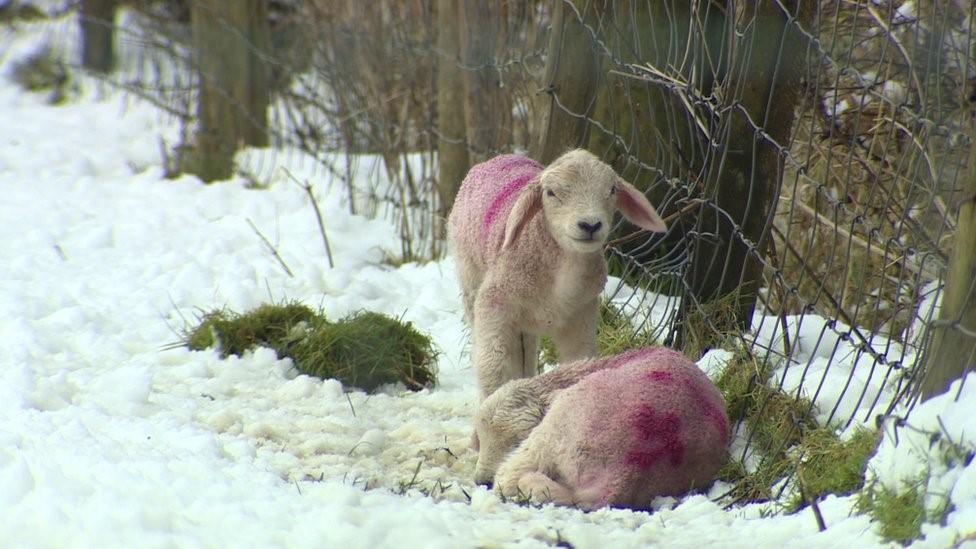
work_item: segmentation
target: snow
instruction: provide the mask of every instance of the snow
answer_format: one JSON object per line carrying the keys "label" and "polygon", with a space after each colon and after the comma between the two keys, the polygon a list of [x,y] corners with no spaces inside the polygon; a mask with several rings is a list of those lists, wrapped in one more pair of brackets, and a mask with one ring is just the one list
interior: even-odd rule
{"label": "snow", "polygon": [[[80,77],[78,94],[63,106],[48,106],[43,95],[26,94],[9,80],[10,64],[31,52],[38,36],[53,32],[48,25],[28,25],[0,38],[6,49],[0,63],[0,334],[0,547],[166,546],[320,546],[383,547],[548,546],[565,539],[576,547],[699,546],[710,544],[746,547],[881,545],[870,518],[853,513],[853,497],[828,497],[819,504],[829,529],[819,533],[811,512],[779,516],[766,504],[725,509],[711,500],[726,488],[719,483],[709,494],[658,500],[653,513],[609,509],[590,513],[550,506],[535,508],[506,503],[471,481],[476,455],[468,446],[476,392],[452,259],[394,267],[383,262],[400,249],[395,225],[349,214],[342,190],[298,162],[270,170],[268,189],[250,190],[243,178],[206,186],[192,176],[164,179],[158,141],[178,142],[178,125],[151,106]],[[401,316],[432,336],[439,351],[439,386],[415,394],[393,386],[375,395],[346,391],[337,381],[308,378],[265,348],[223,360],[212,350],[197,352],[167,347],[199,311],[224,306],[241,312],[266,301],[299,300],[335,318],[364,308]],[[892,486],[926,473],[931,491],[949,495],[954,506],[945,526],[926,525],[923,546],[943,546],[976,531],[976,465],[946,458],[946,444],[930,444],[930,431],[971,449],[976,443],[968,418],[976,414],[976,379],[970,379],[955,401],[954,392],[918,406],[901,429],[887,423],[885,441],[871,464],[871,477]],[[828,352],[849,342],[824,342],[823,318],[789,319],[798,359],[811,367],[806,378],[819,381]],[[848,362],[832,365],[821,399],[840,399],[845,417],[860,405],[848,401],[861,387],[842,389],[858,358],[853,352]],[[309,199],[281,168],[314,181],[337,265],[329,269]],[[656,322],[669,316],[675,304],[611,286],[620,306],[646,308]],[[699,364],[714,377],[730,354],[714,349]],[[247,222],[264,233],[294,274],[289,277]],[[780,365],[785,386],[800,388],[795,368]],[[777,334],[759,332],[772,347]]]}

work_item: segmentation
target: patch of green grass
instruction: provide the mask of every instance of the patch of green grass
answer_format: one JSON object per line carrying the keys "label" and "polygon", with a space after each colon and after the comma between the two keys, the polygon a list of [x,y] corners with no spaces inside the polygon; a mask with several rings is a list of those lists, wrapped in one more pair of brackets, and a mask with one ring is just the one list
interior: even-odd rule
{"label": "patch of green grass", "polygon": [[717,477],[734,485],[730,495],[735,502],[757,502],[777,499],[772,488],[790,475],[794,475],[802,490],[783,503],[786,511],[793,512],[804,507],[809,499],[818,499],[827,494],[847,495],[856,492],[863,487],[867,462],[877,449],[880,435],[875,431],[860,428],[848,441],[843,441],[833,430],[817,425],[809,400],[794,397],[769,387],[767,369],[741,352],[728,364],[716,383],[726,400],[729,417],[734,422],[745,421],[752,434],[751,445],[760,451],[760,461],[754,472],[748,472],[741,461],[731,459]]}
{"label": "patch of green grass", "polygon": [[13,80],[24,89],[31,92],[49,92],[48,102],[52,104],[60,104],[66,100],[71,87],[71,79],[66,64],[47,47],[43,47],[27,58],[15,64],[13,71]]}
{"label": "patch of green grass", "polygon": [[[606,356],[613,355],[636,348],[654,345],[655,342],[650,334],[642,332],[636,334],[633,325],[625,314],[613,304],[606,302],[600,308],[600,314],[598,320],[596,341],[598,356]],[[539,367],[557,364],[558,360],[555,346],[549,337],[541,337]]]}
{"label": "patch of green grass", "polygon": [[684,312],[681,322],[680,338],[682,351],[693,360],[698,360],[708,349],[719,348],[733,349],[739,346],[739,342],[734,334],[728,331],[723,331],[735,326],[736,310],[740,297],[738,292],[731,292],[709,302],[697,303]]}
{"label": "patch of green grass", "polygon": [[358,312],[334,323],[300,303],[263,305],[247,313],[241,314],[223,310],[212,311],[201,316],[199,324],[185,333],[183,341],[190,349],[200,350],[215,346],[219,348],[221,356],[240,355],[256,346],[265,346],[275,350],[279,357],[290,357],[299,371],[315,377],[339,379],[344,385],[372,391],[383,385],[400,382],[413,391],[436,383],[435,364],[437,354],[429,337],[421,333],[410,323],[375,312]]}
{"label": "patch of green grass", "polygon": [[[797,473],[805,494],[809,498],[818,498],[827,494],[847,495],[860,490],[864,485],[867,462],[876,450],[880,441],[880,433],[864,428],[858,429],[849,440],[843,442],[832,430],[821,428],[808,432],[800,442],[801,461],[797,464]],[[798,508],[802,506],[802,502],[795,502],[791,507]]]}
{"label": "patch of green grass", "polygon": [[922,489],[925,483],[914,483],[900,493],[878,483],[871,483],[859,496],[856,503],[856,508],[859,512],[868,514],[879,523],[881,536],[887,541],[892,541],[904,544],[916,539],[921,535],[921,525],[925,521],[926,515]]}
{"label": "patch of green grass", "polygon": [[294,332],[300,323],[320,323],[325,321],[324,316],[317,315],[309,307],[296,303],[288,303],[280,305],[264,304],[242,315],[223,310],[212,311],[203,315],[198,325],[186,334],[185,339],[187,346],[192,350],[201,350],[215,346],[218,342],[221,356],[240,355],[256,346],[264,346],[274,349],[281,356],[288,356],[287,348],[291,340],[301,335]]}
{"label": "patch of green grass", "polygon": [[776,453],[782,453],[788,448],[798,443],[805,433],[816,427],[810,400],[791,396],[768,385],[773,366],[769,362],[761,363],[744,351],[740,351],[728,363],[715,383],[724,397],[729,417],[734,421],[746,420],[753,429],[753,437],[760,444],[760,448]]}
{"label": "patch of green grass", "polygon": [[319,323],[302,338],[297,340],[287,351],[302,372],[318,377],[340,379],[343,383],[370,391],[384,384],[401,382],[412,390],[419,390],[435,382],[434,364],[437,354],[429,337],[421,333],[409,323],[376,312],[360,312],[334,323]]}

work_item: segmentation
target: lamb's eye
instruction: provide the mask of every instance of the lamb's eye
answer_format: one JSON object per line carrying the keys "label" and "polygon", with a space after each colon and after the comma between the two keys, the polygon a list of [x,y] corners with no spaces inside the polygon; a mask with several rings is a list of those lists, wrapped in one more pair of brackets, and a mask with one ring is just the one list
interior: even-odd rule
{"label": "lamb's eye", "polygon": [[610,195],[612,196],[616,194],[618,190],[616,186],[612,186],[610,190]]}
{"label": "lamb's eye", "polygon": [[556,196],[555,192],[551,189],[547,189],[546,191],[546,195],[550,197],[554,197]]}

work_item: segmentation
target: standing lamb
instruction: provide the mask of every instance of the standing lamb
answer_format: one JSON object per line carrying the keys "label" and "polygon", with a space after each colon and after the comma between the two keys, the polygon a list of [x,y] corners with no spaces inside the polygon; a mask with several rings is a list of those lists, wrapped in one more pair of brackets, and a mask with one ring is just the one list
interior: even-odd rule
{"label": "standing lamb", "polygon": [[724,402],[718,390],[698,368],[682,354],[666,348],[651,347],[604,359],[583,361],[559,368],[535,378],[511,381],[483,402],[476,424],[481,444],[475,480],[484,485],[494,480],[496,490],[506,496],[526,495],[536,502],[552,502],[591,510],[606,506],[646,509],[655,496],[679,494],[708,485],[727,458],[729,431]]}
{"label": "standing lamb", "polygon": [[539,335],[550,335],[563,362],[594,356],[599,295],[606,283],[607,272],[603,249],[610,230],[614,210],[619,208],[623,216],[646,231],[666,232],[665,223],[642,193],[616,175],[613,169],[585,150],[572,150],[545,168],[535,161],[520,155],[503,155],[474,166],[463,181],[449,217],[449,237],[455,255],[467,322],[472,326],[474,362],[482,400],[508,380],[535,375]]}

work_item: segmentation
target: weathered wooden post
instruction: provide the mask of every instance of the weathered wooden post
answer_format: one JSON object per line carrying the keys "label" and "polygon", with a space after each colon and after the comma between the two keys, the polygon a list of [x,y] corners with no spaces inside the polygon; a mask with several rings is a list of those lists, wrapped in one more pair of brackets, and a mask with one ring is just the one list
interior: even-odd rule
{"label": "weathered wooden post", "polygon": [[467,147],[465,123],[465,100],[461,69],[458,0],[439,0],[437,6],[438,28],[437,33],[437,125],[438,175],[437,186],[440,202],[440,213],[446,217],[452,205],[460,183],[470,166],[470,160]]}
{"label": "weathered wooden post", "polygon": [[269,53],[270,35],[266,0],[238,0],[234,2],[222,2],[218,0],[193,0],[191,10],[191,18],[200,88],[198,100],[198,129],[195,153],[186,168],[208,182],[228,178],[233,172],[233,155],[241,145],[268,146],[267,111],[269,103],[269,70],[262,56]]}
{"label": "weathered wooden post", "polygon": [[927,399],[945,392],[953,381],[960,378],[976,368],[976,141],[971,146],[968,177],[961,197],[954,243],[951,251],[939,318],[930,328],[933,332],[925,361],[925,373],[920,386],[922,399]]}
{"label": "weathered wooden post", "polygon": [[80,22],[82,42],[82,64],[84,68],[103,74],[111,72],[114,67],[114,23],[117,1],[113,0],[82,0]]}
{"label": "weathered wooden post", "polygon": [[556,2],[552,23],[544,81],[549,98],[549,107],[543,111],[538,140],[530,151],[532,157],[545,164],[551,161],[570,148],[585,146],[588,139],[589,117],[592,112],[601,77],[602,56],[593,40],[593,32],[599,31],[604,9],[600,3],[574,0],[575,10],[568,8],[563,1]]}
{"label": "weathered wooden post", "polygon": [[789,140],[799,89],[804,57],[804,41],[797,22],[808,20],[812,3],[795,0],[783,2],[761,0],[735,2],[738,11],[736,21],[727,21],[726,25],[736,25],[737,32],[731,43],[730,72],[724,90],[729,119],[721,135],[713,136],[726,146],[711,159],[702,197],[705,201],[700,209],[696,230],[705,237],[695,240],[691,265],[684,281],[695,299],[683,299],[677,343],[694,357],[710,345],[709,338],[696,337],[691,349],[688,330],[695,330],[702,336],[739,332],[749,329],[759,291],[763,284],[761,259],[765,252],[782,176],[783,155],[781,149]]}

